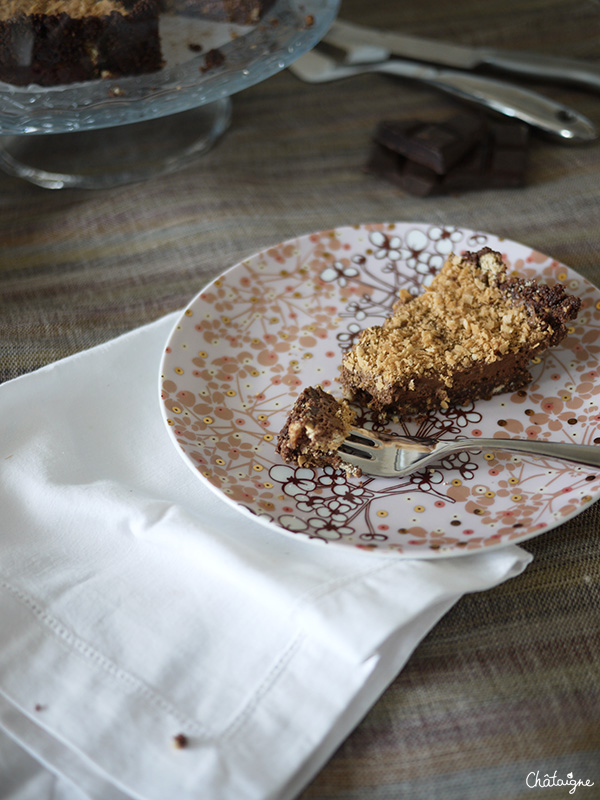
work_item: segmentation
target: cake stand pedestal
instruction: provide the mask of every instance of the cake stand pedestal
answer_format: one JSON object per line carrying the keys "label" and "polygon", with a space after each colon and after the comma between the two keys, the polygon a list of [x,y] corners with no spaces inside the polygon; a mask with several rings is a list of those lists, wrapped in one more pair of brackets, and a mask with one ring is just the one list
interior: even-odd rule
{"label": "cake stand pedestal", "polygon": [[47,189],[79,188],[86,189],[108,188],[141,181],[181,169],[211,147],[228,128],[231,117],[231,99],[227,97],[196,108],[175,114],[139,122],[98,129],[51,134],[0,136],[0,167],[5,172]]}

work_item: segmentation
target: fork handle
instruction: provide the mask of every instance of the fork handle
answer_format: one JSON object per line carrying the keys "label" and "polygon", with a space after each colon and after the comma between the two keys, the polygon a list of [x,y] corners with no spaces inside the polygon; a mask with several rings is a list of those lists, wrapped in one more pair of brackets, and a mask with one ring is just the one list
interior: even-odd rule
{"label": "fork handle", "polygon": [[593,141],[598,135],[593,124],[588,118],[576,111],[543,95],[510,83],[471,73],[448,69],[438,68],[405,60],[393,59],[372,65],[370,70],[416,79],[466,100],[480,104],[500,113],[520,120],[534,126],[548,134],[559,137],[562,141],[581,142]]}
{"label": "fork handle", "polygon": [[600,468],[600,446],[592,445],[585,445],[557,442],[548,442],[537,440],[533,441],[516,439],[498,439],[482,438],[484,439],[457,440],[450,442],[441,442],[436,451],[440,453],[454,452],[467,449],[490,450],[503,450],[557,458]]}
{"label": "fork handle", "polygon": [[549,58],[546,54],[485,49],[481,53],[484,64],[510,72],[562,82],[569,82],[598,91],[600,87],[600,69],[597,63],[567,58]]}

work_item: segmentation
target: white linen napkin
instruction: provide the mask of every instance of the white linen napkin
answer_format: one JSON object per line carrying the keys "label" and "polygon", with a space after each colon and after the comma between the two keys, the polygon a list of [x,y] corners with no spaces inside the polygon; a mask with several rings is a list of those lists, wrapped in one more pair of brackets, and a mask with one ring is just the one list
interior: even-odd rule
{"label": "white linen napkin", "polygon": [[[403,666],[420,640],[464,593],[485,590],[522,571],[531,558],[518,547],[439,561],[409,561],[294,540],[264,527],[233,509],[192,474],[172,445],[159,412],[157,387],[160,356],[176,315],[171,315],[117,339],[0,386],[0,728],[48,769],[73,783],[75,793],[99,800],[292,799],[317,772]],[[179,733],[186,737],[186,747],[174,746]]]}

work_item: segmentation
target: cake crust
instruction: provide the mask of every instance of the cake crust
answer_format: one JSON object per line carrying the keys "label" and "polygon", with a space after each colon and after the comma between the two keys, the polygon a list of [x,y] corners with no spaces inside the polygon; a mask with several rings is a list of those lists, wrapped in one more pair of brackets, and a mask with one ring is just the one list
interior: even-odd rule
{"label": "cake crust", "polygon": [[415,298],[406,293],[397,302],[390,317],[383,324],[365,330],[342,361],[341,380],[346,396],[376,411],[381,418],[410,416],[490,397],[494,394],[518,389],[530,382],[529,364],[532,358],[559,342],[566,333],[566,322],[575,318],[580,306],[580,299],[567,295],[562,284],[551,287],[518,277],[509,277],[500,253],[484,247],[481,251],[450,256],[443,268],[423,294]]}

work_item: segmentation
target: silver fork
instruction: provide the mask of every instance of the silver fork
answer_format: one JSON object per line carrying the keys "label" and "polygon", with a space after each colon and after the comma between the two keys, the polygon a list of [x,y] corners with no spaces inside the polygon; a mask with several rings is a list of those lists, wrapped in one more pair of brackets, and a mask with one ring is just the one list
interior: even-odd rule
{"label": "silver fork", "polygon": [[435,67],[405,59],[388,59],[366,64],[348,65],[338,61],[320,50],[313,49],[299,58],[289,66],[290,71],[302,80],[311,83],[327,82],[370,72],[380,72],[421,81],[466,100],[477,103],[507,116],[521,120],[564,142],[590,142],[597,138],[597,130],[588,118],[576,111],[537,93],[500,80],[461,71]]}
{"label": "silver fork", "polygon": [[354,428],[338,450],[343,461],[361,469],[364,474],[385,477],[402,477],[441,459],[448,454],[466,450],[500,450],[556,458],[595,467],[600,467],[600,446],[533,440],[507,439],[469,439],[445,441],[432,438],[379,434],[363,429]]}

